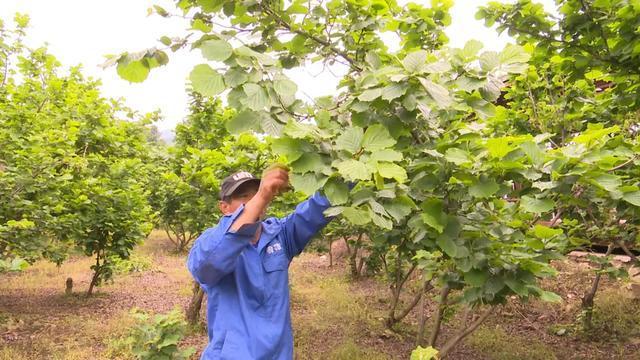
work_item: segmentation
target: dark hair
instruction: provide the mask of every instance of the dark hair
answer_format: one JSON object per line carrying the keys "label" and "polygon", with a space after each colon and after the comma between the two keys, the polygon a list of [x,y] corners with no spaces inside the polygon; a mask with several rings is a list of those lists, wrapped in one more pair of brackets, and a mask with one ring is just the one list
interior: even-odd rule
{"label": "dark hair", "polygon": [[256,188],[256,190],[259,186],[260,185],[256,186],[256,184],[249,182],[248,182],[241,185],[231,194],[223,197],[222,200],[223,202],[230,203],[232,200],[240,195],[244,194],[245,191],[250,188]]}

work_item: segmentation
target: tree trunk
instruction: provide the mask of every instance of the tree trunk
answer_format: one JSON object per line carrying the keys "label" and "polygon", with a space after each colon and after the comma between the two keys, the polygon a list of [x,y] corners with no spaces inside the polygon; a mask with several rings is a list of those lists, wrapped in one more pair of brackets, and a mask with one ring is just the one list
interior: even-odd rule
{"label": "tree trunk", "polygon": [[[582,301],[582,308],[584,312],[583,325],[583,329],[586,331],[590,330],[592,326],[593,309],[595,296],[598,289],[601,276],[601,271],[597,272],[591,287],[589,291],[583,296]],[[610,255],[615,247],[613,243],[609,244],[605,257]],[[602,264],[599,269],[603,271],[607,264]]]}
{"label": "tree trunk", "polygon": [[440,298],[438,311],[436,317],[434,324],[433,330],[430,337],[429,345],[435,348],[435,345],[441,328],[441,324],[443,319],[444,311],[447,305],[447,299],[450,291],[450,287],[445,284],[442,289]]}
{"label": "tree trunk", "polygon": [[93,291],[94,288],[98,281],[100,273],[102,269],[100,263],[99,259],[100,261],[99,250],[96,256],[96,267],[90,283],[90,285],[86,295],[88,297],[92,295]]}
{"label": "tree trunk", "polygon": [[330,267],[334,266],[333,265],[332,250],[332,245],[333,241],[331,240],[329,240],[329,253]]}
{"label": "tree trunk", "polygon": [[448,356],[452,349],[466,337],[478,328],[495,310],[495,306],[491,306],[485,313],[479,316],[479,318],[467,327],[466,325],[461,331],[448,341],[446,343],[441,349],[439,355],[441,359],[445,359]]}
{"label": "tree trunk", "polygon": [[202,304],[204,295],[204,291],[195,280],[193,283],[193,294],[188,307],[186,311],[186,317],[189,324],[194,325],[198,323],[199,319],[200,311]]}

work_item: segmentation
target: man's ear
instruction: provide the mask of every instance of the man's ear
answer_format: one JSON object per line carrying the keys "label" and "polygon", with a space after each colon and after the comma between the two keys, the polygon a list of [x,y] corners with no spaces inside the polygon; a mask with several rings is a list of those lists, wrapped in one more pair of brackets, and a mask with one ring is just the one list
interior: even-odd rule
{"label": "man's ear", "polygon": [[230,204],[224,201],[219,201],[218,203],[219,209],[223,215],[228,215],[231,213],[230,210]]}

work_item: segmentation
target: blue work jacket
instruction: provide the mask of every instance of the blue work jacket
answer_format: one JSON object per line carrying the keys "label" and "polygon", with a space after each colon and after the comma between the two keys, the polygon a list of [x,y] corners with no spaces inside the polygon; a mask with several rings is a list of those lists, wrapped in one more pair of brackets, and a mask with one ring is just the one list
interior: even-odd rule
{"label": "blue work jacket", "polygon": [[[224,216],[216,227],[208,229],[197,239],[189,254],[187,265],[192,275],[201,285],[208,296],[207,314],[209,343],[202,355],[201,359],[211,360],[224,359],[242,360],[261,359],[277,360],[293,358],[293,337],[291,325],[289,291],[288,268],[292,258],[301,252],[313,236],[319,232],[329,221],[322,212],[331,206],[326,198],[318,193],[298,205],[293,213],[283,219],[271,218],[259,223],[245,225],[235,232],[229,230],[231,225],[243,211],[244,205],[230,215]],[[256,247],[250,244],[255,232],[260,224],[263,230]]]}

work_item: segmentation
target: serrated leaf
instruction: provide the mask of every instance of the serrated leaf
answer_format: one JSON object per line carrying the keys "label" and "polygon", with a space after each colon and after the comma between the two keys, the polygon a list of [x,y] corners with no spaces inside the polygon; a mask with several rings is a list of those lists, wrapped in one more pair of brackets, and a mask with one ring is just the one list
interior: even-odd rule
{"label": "serrated leaf", "polygon": [[125,59],[124,61],[119,61],[117,67],[117,72],[120,77],[130,82],[135,83],[143,82],[147,78],[150,71],[149,67],[141,61],[129,61]]}
{"label": "serrated leaf", "polygon": [[437,103],[439,107],[444,108],[448,107],[453,103],[453,99],[450,97],[449,92],[446,88],[427,79],[419,78],[419,80],[431,98]]}
{"label": "serrated leaf", "polygon": [[404,158],[403,157],[402,153],[396,151],[391,149],[384,149],[373,152],[372,153],[370,159],[373,161],[381,161],[396,162],[400,161]]}
{"label": "serrated leaf", "polygon": [[534,227],[533,232],[534,236],[541,239],[550,239],[563,234],[563,230],[561,229],[555,229],[545,226],[538,224],[537,223]]}
{"label": "serrated leaf", "polygon": [[392,146],[396,144],[396,140],[391,136],[389,132],[384,126],[379,124],[374,124],[376,125],[369,126],[365,132],[362,141],[362,147],[371,152],[387,148]]}
{"label": "serrated leaf", "polygon": [[405,94],[408,87],[405,83],[393,83],[382,88],[381,95],[382,99],[388,101],[392,100],[401,96]]}
{"label": "serrated leaf", "polygon": [[408,54],[402,61],[404,68],[410,73],[418,73],[422,71],[426,63],[427,56],[427,52],[423,50],[419,50]]}
{"label": "serrated leaf", "polygon": [[410,360],[434,360],[438,358],[439,351],[431,346],[424,348],[420,346],[419,346],[411,352]]}
{"label": "serrated leaf", "polygon": [[369,102],[374,100],[382,95],[382,89],[380,88],[372,88],[374,89],[369,89],[364,91],[363,93],[358,96],[358,99],[362,101]]}
{"label": "serrated leaf", "polygon": [[524,63],[528,62],[531,56],[525,51],[523,47],[517,45],[511,44],[507,44],[503,51],[499,55],[499,59],[501,64]]}
{"label": "serrated leaf", "polygon": [[334,206],[329,208],[323,212],[324,216],[329,217],[334,217],[340,214],[344,211],[345,207],[339,206]]}
{"label": "serrated leaf", "polygon": [[317,129],[315,125],[309,124],[304,124],[292,119],[286,125],[284,129],[284,133],[289,136],[293,138],[303,138],[311,136],[315,133]]}
{"label": "serrated leaf", "polygon": [[391,178],[395,179],[399,183],[404,183],[407,179],[407,175],[406,170],[399,166],[399,165],[387,162],[378,162],[377,167],[378,173],[384,178]]}
{"label": "serrated leaf", "polygon": [[239,134],[247,131],[260,129],[260,114],[250,110],[246,110],[239,113],[228,121],[226,124],[226,129],[232,134]]}
{"label": "serrated leaf", "polygon": [[243,84],[247,82],[248,79],[248,75],[243,69],[236,67],[231,68],[225,73],[224,78],[226,85],[232,88]]}
{"label": "serrated leaf", "polygon": [[544,154],[537,144],[531,141],[528,141],[521,144],[520,145],[521,148],[534,165],[538,165],[542,164],[544,160]]}
{"label": "serrated leaf", "polygon": [[360,150],[364,133],[363,129],[359,127],[354,126],[346,129],[336,140],[336,148],[339,150],[345,150],[353,154],[357,153]]}
{"label": "serrated leaf", "polygon": [[499,54],[493,51],[488,51],[483,53],[482,53],[479,58],[480,65],[482,70],[487,72],[497,68],[500,64]]}
{"label": "serrated leaf", "polygon": [[404,218],[412,212],[412,210],[416,208],[415,204],[410,198],[405,195],[401,195],[403,196],[399,196],[391,202],[385,205],[386,211],[398,222],[402,221]]}
{"label": "serrated leaf", "polygon": [[351,207],[345,207],[342,213],[346,220],[355,225],[361,226],[368,224],[371,220],[371,216],[369,211],[355,208]]}
{"label": "serrated leaf", "polygon": [[483,43],[477,40],[470,40],[465,43],[463,50],[463,54],[467,57],[472,57],[476,55],[483,47]]}
{"label": "serrated leaf", "polygon": [[295,172],[304,174],[308,172],[320,172],[319,170],[326,166],[321,155],[312,151],[311,153],[305,153],[299,158],[295,161],[291,163],[291,167]]}
{"label": "serrated leaf", "polygon": [[445,72],[451,70],[451,64],[447,61],[442,60],[436,62],[427,64],[424,68],[424,72],[431,73],[440,73]]}
{"label": "serrated leaf", "polygon": [[472,286],[477,287],[482,287],[487,281],[489,277],[489,273],[487,271],[483,271],[475,269],[472,269],[471,271],[464,273],[464,279],[466,283]]}
{"label": "serrated leaf", "polygon": [[[437,245],[449,256],[453,258],[457,256],[457,250],[458,248],[454,241],[448,236],[444,235],[440,235],[436,240]],[[436,230],[438,230],[437,227]]]}
{"label": "serrated leaf", "polygon": [[324,187],[324,192],[329,201],[333,206],[338,205],[342,205],[348,201],[349,194],[349,190],[347,184],[337,179],[333,178],[328,181]]}
{"label": "serrated leaf", "polygon": [[297,139],[285,138],[279,138],[273,140],[271,146],[272,149],[275,153],[286,157],[288,161],[292,162],[300,158],[304,153],[313,151],[313,147],[305,141]]}
{"label": "serrated leaf", "polygon": [[462,149],[456,148],[449,148],[445,153],[444,158],[448,161],[458,165],[471,164],[471,159],[468,153]]}
{"label": "serrated leaf", "polygon": [[549,211],[553,209],[555,205],[553,201],[549,199],[538,199],[531,197],[527,196],[523,196],[520,202],[520,206],[524,211],[532,213],[544,213]]}
{"label": "serrated leaf", "polygon": [[247,83],[243,85],[243,89],[246,96],[244,100],[245,105],[249,108],[253,110],[258,111],[262,110],[266,107],[270,106],[270,100],[268,95],[265,89],[261,86],[257,84],[253,83]]}
{"label": "serrated leaf", "polygon": [[491,196],[497,192],[500,187],[494,180],[489,179],[487,180],[479,181],[469,187],[469,194],[474,197],[479,198],[487,198]]}
{"label": "serrated leaf", "polygon": [[200,49],[204,58],[208,60],[215,61],[223,61],[230,57],[233,51],[233,49],[227,41],[223,40],[207,40],[200,45]]}
{"label": "serrated leaf", "polygon": [[391,230],[393,227],[393,221],[373,212],[371,212],[370,215],[371,219],[375,225],[384,229]]}
{"label": "serrated leaf", "polygon": [[318,190],[323,187],[326,182],[328,177],[318,174],[313,173],[301,174],[303,175],[294,173],[290,175],[291,185],[296,189],[294,190],[299,191],[304,194],[309,196],[313,194]]}
{"label": "serrated leaf", "polygon": [[370,168],[365,164],[353,159],[349,159],[336,164],[336,167],[341,176],[349,181],[370,180],[372,173]]}
{"label": "serrated leaf", "polygon": [[638,206],[640,207],[640,191],[635,191],[633,192],[628,192],[623,194],[622,199],[627,202],[633,205]]}
{"label": "serrated leaf", "polygon": [[261,127],[264,132],[269,135],[275,137],[280,137],[282,134],[284,128],[283,124],[279,122],[271,116],[265,114],[266,116],[261,117]]}
{"label": "serrated leaf", "polygon": [[424,223],[429,226],[435,229],[439,233],[443,233],[444,229],[447,224],[448,220],[446,213],[444,213],[442,201],[437,199],[431,199],[424,202],[421,207],[423,212],[422,211],[421,217]]}
{"label": "serrated leaf", "polygon": [[608,191],[616,191],[622,184],[621,178],[619,176],[610,174],[601,174],[591,180],[594,184]]}
{"label": "serrated leaf", "polygon": [[289,98],[293,97],[294,99],[297,91],[297,85],[293,81],[286,79],[278,80],[273,82],[273,87],[277,94],[283,98]]}
{"label": "serrated leaf", "polygon": [[194,90],[204,96],[216,96],[225,90],[225,85],[222,76],[216,71],[206,64],[201,64],[195,66],[191,72],[189,78]]}

